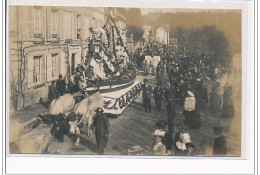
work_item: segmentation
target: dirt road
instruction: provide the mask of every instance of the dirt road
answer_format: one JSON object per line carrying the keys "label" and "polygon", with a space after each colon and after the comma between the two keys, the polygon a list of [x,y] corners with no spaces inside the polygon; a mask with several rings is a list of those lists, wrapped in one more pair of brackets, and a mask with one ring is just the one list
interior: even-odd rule
{"label": "dirt road", "polygon": [[[163,98],[161,112],[155,111],[155,103],[152,99],[152,114],[145,113],[142,104],[142,98],[140,95],[123,113],[122,115],[115,118],[109,118],[109,120],[111,127],[108,144],[104,154],[115,155],[128,155],[130,150],[133,146],[137,146],[141,149],[134,154],[141,155],[151,155],[151,147],[153,139],[152,134],[155,122],[159,119],[165,119],[167,122],[166,109],[166,100]],[[227,138],[227,143],[228,151],[230,156],[236,156],[240,155],[240,138],[239,125],[240,127],[239,117],[231,119],[224,119],[220,118],[218,113],[214,114],[210,112],[207,106],[201,111],[202,127],[198,130],[189,131],[192,141],[195,145],[194,155],[212,156],[212,146],[214,141],[213,126],[219,124],[224,127],[224,134]],[[49,144],[48,153],[69,154],[97,154],[96,144],[94,136],[88,137],[86,134],[86,128],[83,127],[81,137],[81,144],[79,148],[73,150],[71,140],[66,137],[64,143],[59,143],[54,140]],[[140,72],[137,77],[137,81],[143,81],[144,78],[148,78],[153,86],[155,86],[155,76],[150,76],[144,77]],[[177,116],[174,123],[178,120],[183,120],[182,107],[178,105],[177,110]],[[164,78],[163,85],[164,87],[167,82],[167,77]]]}

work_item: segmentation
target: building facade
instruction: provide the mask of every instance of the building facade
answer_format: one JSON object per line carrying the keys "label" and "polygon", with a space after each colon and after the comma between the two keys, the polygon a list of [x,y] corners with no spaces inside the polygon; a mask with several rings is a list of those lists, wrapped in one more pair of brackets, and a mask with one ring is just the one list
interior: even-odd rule
{"label": "building facade", "polygon": [[19,109],[40,101],[39,99],[47,100],[48,94],[48,87],[52,81],[57,80],[59,75],[62,75],[67,82],[69,78],[73,73],[78,63],[83,63],[88,51],[88,47],[90,34],[89,28],[91,27],[95,29],[103,26],[105,22],[104,8],[82,7],[65,7],[31,6],[9,6],[9,63],[10,71],[9,75],[10,89],[10,101],[12,106],[17,109]]}

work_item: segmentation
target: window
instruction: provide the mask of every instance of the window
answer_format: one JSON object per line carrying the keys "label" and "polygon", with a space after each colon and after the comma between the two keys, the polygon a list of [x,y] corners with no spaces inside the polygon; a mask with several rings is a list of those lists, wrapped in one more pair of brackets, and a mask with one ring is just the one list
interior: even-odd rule
{"label": "window", "polygon": [[46,73],[47,78],[47,82],[49,82],[58,78],[58,76],[60,73],[60,54],[58,53],[54,53],[52,54],[48,54],[46,58],[46,65],[47,75]]}
{"label": "window", "polygon": [[46,74],[45,68],[46,70],[45,61],[45,57],[42,55],[36,55],[38,56],[29,55],[27,61],[27,80],[28,88],[34,87],[42,84],[45,83],[46,77],[45,72]]}
{"label": "window", "polygon": [[43,26],[43,12],[42,8],[36,7],[33,8],[33,12],[34,20],[33,18],[34,22],[34,31],[33,29],[34,34],[42,34],[43,30],[42,32]]}
{"label": "window", "polygon": [[59,11],[57,10],[53,10],[52,8],[51,13],[51,34],[59,34],[59,28],[60,18]]}
{"label": "window", "polygon": [[41,66],[40,62],[41,60],[41,56],[35,56],[33,59],[34,63],[33,74],[33,83],[39,83],[41,80]]}

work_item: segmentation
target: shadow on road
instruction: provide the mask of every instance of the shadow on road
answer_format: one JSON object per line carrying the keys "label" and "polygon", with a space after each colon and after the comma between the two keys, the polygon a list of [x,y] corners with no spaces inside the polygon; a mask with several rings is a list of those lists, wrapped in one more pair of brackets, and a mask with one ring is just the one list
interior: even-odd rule
{"label": "shadow on road", "polygon": [[98,152],[96,144],[95,144],[88,140],[82,137],[80,137],[80,141],[82,145],[83,145],[87,148],[91,150],[90,151],[97,153]]}

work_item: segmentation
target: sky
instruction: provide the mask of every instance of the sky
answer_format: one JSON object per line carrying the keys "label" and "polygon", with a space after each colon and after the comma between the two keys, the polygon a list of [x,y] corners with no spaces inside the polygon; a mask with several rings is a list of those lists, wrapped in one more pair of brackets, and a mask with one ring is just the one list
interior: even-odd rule
{"label": "sky", "polygon": [[[186,9],[182,8],[184,9],[180,8],[141,8],[141,14],[144,15],[148,14],[149,13],[159,12],[166,13],[170,13],[185,12],[201,12],[212,11],[209,9],[198,9],[184,8]],[[230,10],[225,9],[225,10],[222,11],[226,11],[226,12]],[[217,10],[220,11],[218,8]],[[216,9],[214,9],[215,10],[216,12]]]}

